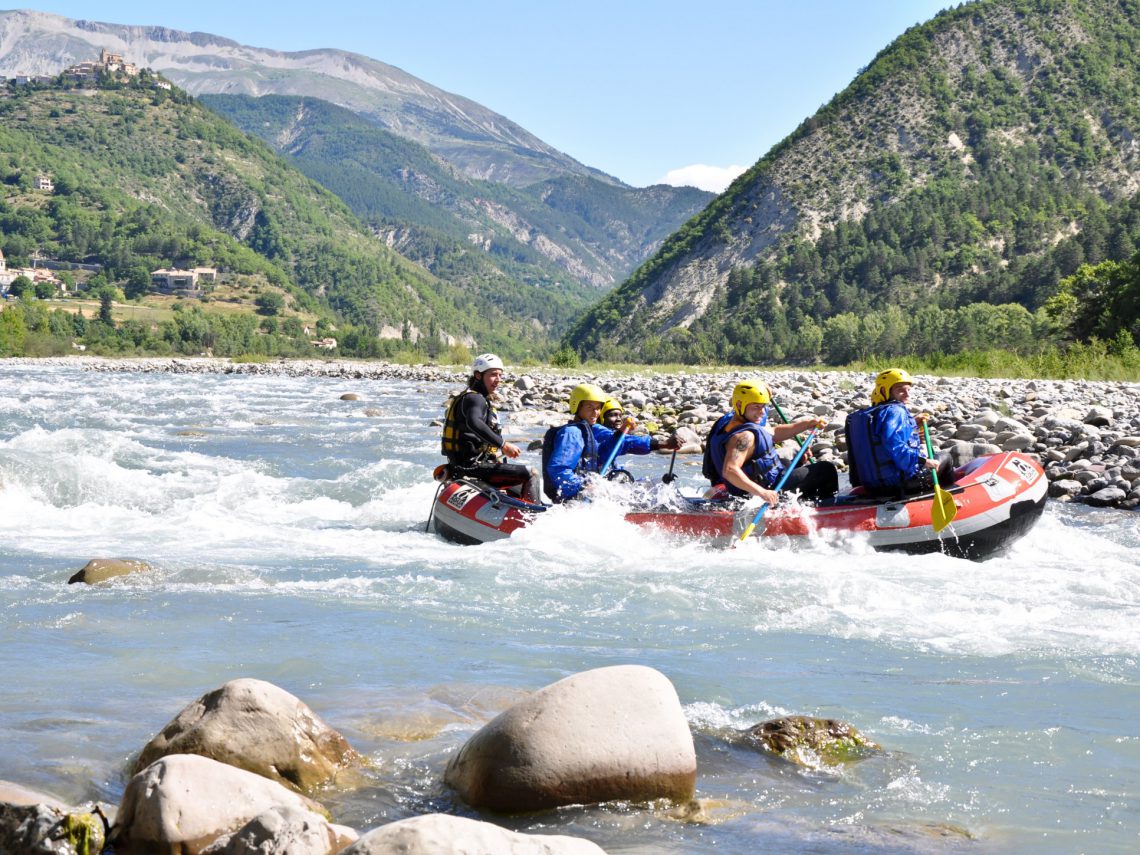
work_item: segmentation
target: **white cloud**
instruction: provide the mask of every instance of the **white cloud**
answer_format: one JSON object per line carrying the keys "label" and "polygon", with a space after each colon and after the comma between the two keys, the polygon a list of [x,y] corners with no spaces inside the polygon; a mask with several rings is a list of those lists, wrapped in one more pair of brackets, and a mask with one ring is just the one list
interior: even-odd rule
{"label": "white cloud", "polygon": [[703,190],[719,193],[726,189],[733,180],[745,171],[745,167],[736,165],[721,167],[702,164],[695,164],[669,171],[660,183],[676,186],[692,186]]}

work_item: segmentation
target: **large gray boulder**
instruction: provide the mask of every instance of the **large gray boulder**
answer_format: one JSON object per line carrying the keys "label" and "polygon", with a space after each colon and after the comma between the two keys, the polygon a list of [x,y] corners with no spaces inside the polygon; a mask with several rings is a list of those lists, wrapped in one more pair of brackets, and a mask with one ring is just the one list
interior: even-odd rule
{"label": "large gray boulder", "polygon": [[202,855],[328,855],[338,852],[357,840],[359,836],[355,831],[344,826],[333,825],[324,817],[311,811],[300,810],[294,807],[277,806],[255,817],[235,833],[217,840],[203,851]]}
{"label": "large gray boulder", "polygon": [[231,681],[203,696],[188,706],[144,747],[134,767],[136,773],[163,756],[174,754],[197,754],[255,773],[295,790],[307,792],[334,779],[339,771],[358,762],[358,755],[338,732],[328,726],[308,707],[293,695],[270,683],[256,679],[243,678]]}
{"label": "large gray boulder", "polygon": [[198,755],[175,754],[159,759],[131,778],[126,788],[109,840],[117,855],[197,855],[219,838],[243,827],[252,819],[274,808],[287,808],[324,814],[324,809],[319,804],[262,776]]}
{"label": "large gray boulder", "polygon": [[644,666],[622,665],[581,672],[548,686],[503,712],[474,735],[449,762],[444,779],[470,806],[516,812],[621,799],[638,802],[664,798],[685,802],[693,796],[697,762],[692,737],[674,687],[662,673]]}
{"label": "large gray boulder", "polygon": [[604,850],[588,840],[561,835],[532,835],[513,832],[487,822],[441,814],[429,814],[388,824],[364,834],[358,841],[342,851],[342,855],[389,855],[394,852],[406,855],[529,855],[604,855]]}

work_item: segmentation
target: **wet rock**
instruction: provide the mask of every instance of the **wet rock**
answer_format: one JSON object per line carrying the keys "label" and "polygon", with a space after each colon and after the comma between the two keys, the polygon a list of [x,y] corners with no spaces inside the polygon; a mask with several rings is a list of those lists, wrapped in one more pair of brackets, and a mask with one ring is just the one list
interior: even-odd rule
{"label": "wet rock", "polygon": [[383,416],[383,410],[376,408],[365,408],[363,412],[365,416],[374,418]]}
{"label": "wet rock", "polygon": [[235,833],[220,838],[204,849],[202,855],[327,855],[338,852],[357,840],[359,836],[355,831],[344,826],[335,826],[319,814],[291,807],[275,807],[255,817]]}
{"label": "wet rock", "polygon": [[389,855],[396,852],[411,855],[509,855],[604,855],[604,850],[588,840],[563,835],[527,834],[510,831],[488,822],[442,814],[428,814],[384,825],[365,834],[355,843],[343,851],[342,855]]}
{"label": "wet rock", "polygon": [[262,776],[196,755],[174,754],[160,759],[132,777],[127,785],[109,841],[118,855],[197,855],[219,838],[240,829],[256,817],[274,808],[290,808],[324,814],[320,805]]}
{"label": "wet rock", "polygon": [[117,577],[142,572],[148,572],[153,568],[146,562],[139,559],[92,559],[79,571],[69,578],[68,584],[82,583],[95,584]]}
{"label": "wet rock", "polygon": [[1113,486],[1108,486],[1094,492],[1085,499],[1086,503],[1095,507],[1111,507],[1122,501],[1127,497],[1127,493],[1123,489]]}
{"label": "wet rock", "polygon": [[1052,498],[1059,498],[1066,499],[1079,494],[1082,492],[1083,486],[1079,481],[1068,479],[1060,479],[1050,483],[1048,491],[1048,495]]}
{"label": "wet rock", "polygon": [[663,798],[684,802],[693,796],[697,763],[691,734],[673,686],[661,673],[643,666],[624,665],[578,673],[548,686],[505,711],[475,734],[449,762],[444,779],[464,801],[475,807],[514,812],[617,800],[640,802]]}
{"label": "wet rock", "polygon": [[200,755],[262,776],[295,790],[307,791],[333,780],[339,771],[358,762],[357,754],[340,734],[328,726],[305,704],[285,690],[265,681],[244,678],[231,681],[203,696],[188,706],[143,749],[133,769],[137,773],[162,756],[178,754]]}
{"label": "wet rock", "polygon": [[744,732],[748,741],[797,765],[813,767],[818,766],[820,760],[830,765],[861,759],[880,748],[877,744],[865,737],[849,724],[838,720],[801,716],[788,716],[758,724]]}
{"label": "wet rock", "polygon": [[22,804],[0,802],[0,853],[10,853],[22,855],[86,855],[103,851],[105,831],[103,820],[94,813],[75,811],[42,803]]}

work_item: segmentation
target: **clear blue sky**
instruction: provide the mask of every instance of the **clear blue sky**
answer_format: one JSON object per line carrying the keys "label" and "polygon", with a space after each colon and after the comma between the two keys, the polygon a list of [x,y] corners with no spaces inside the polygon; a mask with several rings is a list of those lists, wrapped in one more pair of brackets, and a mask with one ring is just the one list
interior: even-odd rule
{"label": "clear blue sky", "polygon": [[748,167],[849,82],[876,54],[909,27],[932,17],[951,0],[516,0],[399,0],[335,0],[260,2],[205,0],[166,4],[145,0],[44,0],[31,8],[75,18],[212,33],[249,45],[291,51],[317,48],[342,48],[392,64],[440,88],[468,97],[502,114],[572,157],[639,187],[662,181],[669,172],[699,164],[715,168]]}

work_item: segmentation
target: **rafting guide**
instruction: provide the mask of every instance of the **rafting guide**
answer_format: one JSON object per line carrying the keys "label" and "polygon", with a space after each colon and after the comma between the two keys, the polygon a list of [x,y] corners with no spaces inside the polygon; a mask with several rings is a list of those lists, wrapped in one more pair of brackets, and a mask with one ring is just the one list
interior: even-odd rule
{"label": "rafting guide", "polygon": [[493,353],[485,353],[475,358],[466,389],[452,399],[447,409],[442,436],[442,453],[447,458],[449,474],[453,477],[474,478],[496,488],[504,488],[516,495],[535,503],[540,501],[536,472],[525,465],[505,462],[503,458],[517,459],[521,452],[517,446],[503,439],[496,411],[490,401],[502,381],[504,367],[501,359]]}

